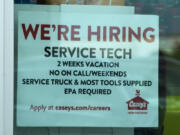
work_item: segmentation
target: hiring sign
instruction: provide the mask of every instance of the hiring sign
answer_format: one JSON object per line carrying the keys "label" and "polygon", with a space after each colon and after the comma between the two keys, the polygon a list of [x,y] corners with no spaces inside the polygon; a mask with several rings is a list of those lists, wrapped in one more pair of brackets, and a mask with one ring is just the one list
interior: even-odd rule
{"label": "hiring sign", "polygon": [[77,127],[158,127],[158,63],[159,35],[158,17],[145,15],[114,15],[79,13],[63,13],[31,12],[20,12],[18,20],[18,67],[17,90],[17,126],[54,126]]}

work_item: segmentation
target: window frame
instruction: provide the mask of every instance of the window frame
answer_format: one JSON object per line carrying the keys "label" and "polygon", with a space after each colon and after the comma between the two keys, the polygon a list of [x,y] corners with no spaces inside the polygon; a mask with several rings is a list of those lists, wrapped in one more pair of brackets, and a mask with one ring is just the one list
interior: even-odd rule
{"label": "window frame", "polygon": [[0,70],[1,75],[0,76],[0,120],[1,118],[0,125],[0,134],[5,135],[13,135],[13,128],[14,118],[13,114],[14,110],[14,1],[10,0],[1,0],[0,3],[0,28],[0,55],[0,61],[1,65]]}

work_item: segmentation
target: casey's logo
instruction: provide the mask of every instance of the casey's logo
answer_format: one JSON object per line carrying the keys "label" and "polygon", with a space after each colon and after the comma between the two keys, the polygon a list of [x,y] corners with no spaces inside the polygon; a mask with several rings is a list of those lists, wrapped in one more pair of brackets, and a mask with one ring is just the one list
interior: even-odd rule
{"label": "casey's logo", "polygon": [[128,110],[147,110],[147,109],[149,102],[144,99],[141,97],[140,96],[140,90],[136,90],[136,97],[126,102],[128,105]]}

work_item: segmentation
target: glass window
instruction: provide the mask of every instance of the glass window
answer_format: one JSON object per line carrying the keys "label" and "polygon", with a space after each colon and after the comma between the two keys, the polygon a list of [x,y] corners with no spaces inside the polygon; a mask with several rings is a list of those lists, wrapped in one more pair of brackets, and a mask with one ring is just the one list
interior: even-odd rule
{"label": "glass window", "polygon": [[[180,74],[180,0],[108,0],[15,0],[15,76],[15,82],[17,82],[15,86],[15,105],[14,114],[15,118],[14,129],[14,135],[68,135],[72,134],[83,135],[102,135],[118,134],[137,135],[176,135],[180,134],[180,130],[178,126],[180,125],[180,84],[179,78]],[[29,97],[24,95],[18,95],[18,83],[19,72],[26,74],[27,72],[31,72],[33,68],[24,66],[18,72],[18,59],[22,57],[22,56],[27,57],[26,52],[19,52],[18,49],[19,42],[23,37],[19,33],[19,26],[18,21],[22,20],[24,12],[31,14],[34,12],[43,12],[43,14],[52,13],[53,15],[49,14],[48,19],[56,22],[53,16],[58,12],[62,12],[67,15],[72,14],[76,17],[76,13],[91,13],[95,15],[94,21],[98,20],[97,15],[101,14],[102,16],[108,15],[110,11],[112,15],[120,15],[122,14],[127,15],[131,14],[146,15],[155,15],[159,16],[159,42],[158,75],[156,79],[158,82],[158,91],[159,97],[158,108],[159,115],[158,119],[159,123],[158,128],[146,127],[148,128],[132,127],[128,127],[124,126],[124,128],[112,127],[105,127],[99,128],[99,126],[90,127],[62,126],[43,126],[43,121],[47,121],[47,119],[42,120],[42,126],[25,126],[17,126],[17,109],[28,110],[27,106],[18,106],[18,103],[24,100],[23,97],[28,98],[36,105],[36,98],[30,97],[32,93],[25,93],[30,95]],[[98,5],[105,5],[109,7],[124,6],[130,6],[135,8],[135,13],[130,12],[132,9],[125,13],[126,12],[121,13],[117,11],[111,11],[109,9],[100,11],[100,9],[96,11],[93,8],[87,11],[80,10],[81,7],[73,9],[71,13],[68,8],[59,7],[63,4],[72,5],[90,5],[94,7]],[[57,28],[62,29],[61,36],[66,40],[72,40],[72,42],[76,44],[79,39],[79,27],[81,26],[76,25],[72,27],[67,27],[65,24]],[[35,44],[33,38],[43,38],[44,42],[49,39],[47,30],[52,26],[45,24],[40,28],[43,29],[44,35],[40,37],[36,36],[36,28],[32,29],[32,45]],[[27,78],[20,83],[25,83],[33,89],[35,83],[47,84],[48,83],[46,79],[42,80],[27,80]],[[60,53],[57,48],[53,48],[55,53],[52,55],[59,57]],[[94,109],[100,109],[109,110],[108,106],[103,106],[97,107]],[[45,67],[33,73],[44,73]],[[117,34],[119,29],[115,28],[112,31],[112,34]],[[40,58],[32,56],[30,61],[34,61]],[[72,82],[69,80],[62,85],[71,85]],[[55,42],[51,39],[49,46],[48,50]],[[28,35],[28,30],[24,24],[24,32]],[[117,36],[113,36],[112,41],[118,41]],[[35,108],[38,112],[38,107],[43,110],[43,106],[40,105]],[[73,35],[67,35],[68,31],[73,31]],[[51,55],[53,52],[47,51],[45,55]],[[26,22],[29,18],[30,23],[34,21],[26,16]],[[90,88],[95,87],[91,84],[98,82],[91,82]],[[37,50],[30,50],[31,48],[29,50],[32,54]],[[73,89],[65,91],[73,93]],[[82,102],[85,102],[86,98],[82,98]],[[145,19],[141,22],[148,23]],[[56,27],[52,25],[55,32]],[[63,63],[58,62],[57,66]],[[41,26],[37,25],[37,30]],[[139,36],[135,32],[136,38]],[[108,95],[108,90],[104,92]],[[36,66],[37,62],[31,67]],[[63,24],[67,22],[62,20]],[[28,39],[23,39],[22,42],[23,42]],[[73,51],[72,49],[70,55],[72,55]],[[21,61],[22,63],[26,63],[26,61]],[[58,71],[53,74],[59,74]],[[49,62],[50,65],[55,63]],[[92,34],[97,35],[98,32]],[[63,49],[60,51],[68,51]],[[50,88],[48,84],[46,88]],[[135,94],[139,94],[137,90]],[[57,114],[49,114],[52,115],[59,115]],[[143,123],[146,124],[146,119]],[[21,19],[19,17],[21,13]],[[117,22],[111,25],[117,24]],[[106,29],[104,26],[104,32]],[[111,60],[107,61],[111,63]],[[86,109],[90,106],[86,106]],[[39,18],[36,19],[41,21]],[[23,69],[25,67],[28,69]],[[156,100],[152,98],[151,100]],[[22,96],[20,99],[19,96]],[[26,116],[21,117],[25,118]]]}

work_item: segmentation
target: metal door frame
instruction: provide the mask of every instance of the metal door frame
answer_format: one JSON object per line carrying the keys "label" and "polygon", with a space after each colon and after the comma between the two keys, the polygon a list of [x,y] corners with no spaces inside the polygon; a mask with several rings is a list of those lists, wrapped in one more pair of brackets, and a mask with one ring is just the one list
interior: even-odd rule
{"label": "metal door frame", "polygon": [[12,0],[0,0],[0,134],[3,135],[13,135],[13,123],[14,119],[13,115],[14,107],[14,92],[14,65],[14,1]]}

